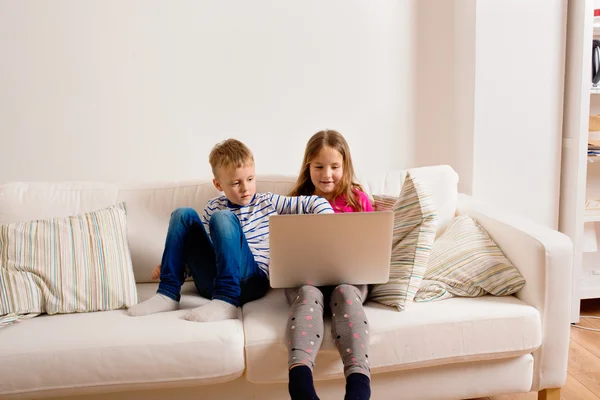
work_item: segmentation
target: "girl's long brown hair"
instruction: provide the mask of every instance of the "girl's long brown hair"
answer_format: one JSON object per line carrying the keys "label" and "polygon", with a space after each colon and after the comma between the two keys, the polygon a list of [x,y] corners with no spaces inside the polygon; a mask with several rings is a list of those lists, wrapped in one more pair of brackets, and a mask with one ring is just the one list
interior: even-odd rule
{"label": "girl's long brown hair", "polygon": [[294,187],[290,193],[289,196],[308,195],[313,195],[315,191],[315,187],[310,178],[310,164],[323,147],[330,147],[336,150],[342,155],[343,163],[343,176],[334,193],[334,200],[343,194],[352,208],[359,211],[363,211],[363,207],[353,190],[358,190],[363,191],[362,186],[355,181],[353,166],[349,147],[345,139],[339,132],[332,130],[322,130],[313,135],[307,143],[300,174]]}

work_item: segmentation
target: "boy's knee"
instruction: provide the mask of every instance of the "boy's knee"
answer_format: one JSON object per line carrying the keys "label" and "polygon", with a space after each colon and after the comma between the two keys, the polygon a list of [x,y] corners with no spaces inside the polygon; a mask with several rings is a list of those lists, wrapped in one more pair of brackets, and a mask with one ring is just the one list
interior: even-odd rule
{"label": "boy's knee", "polygon": [[236,222],[236,218],[232,212],[228,210],[219,210],[210,217],[209,224],[211,231],[228,226]]}
{"label": "boy's knee", "polygon": [[174,210],[171,214],[171,220],[184,220],[193,215],[197,215],[197,211],[192,208],[188,207],[182,207]]}

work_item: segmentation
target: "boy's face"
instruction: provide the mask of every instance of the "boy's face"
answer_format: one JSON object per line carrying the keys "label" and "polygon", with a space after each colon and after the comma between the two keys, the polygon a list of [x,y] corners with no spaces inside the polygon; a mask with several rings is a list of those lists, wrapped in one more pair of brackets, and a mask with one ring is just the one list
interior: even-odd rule
{"label": "boy's face", "polygon": [[213,183],[218,190],[223,192],[230,202],[237,205],[244,206],[248,205],[256,192],[255,173],[255,167],[253,161],[245,166],[237,168],[235,167],[224,168],[224,167],[216,169],[216,176],[213,180]]}

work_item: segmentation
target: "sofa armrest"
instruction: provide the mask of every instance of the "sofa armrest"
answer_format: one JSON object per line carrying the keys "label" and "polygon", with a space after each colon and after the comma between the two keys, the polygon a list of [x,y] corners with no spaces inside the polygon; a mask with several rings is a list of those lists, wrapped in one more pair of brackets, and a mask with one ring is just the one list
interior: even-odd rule
{"label": "sofa armrest", "polygon": [[519,216],[500,211],[495,207],[486,205],[467,195],[459,194],[457,209],[457,214],[467,214],[473,218],[484,228],[510,261],[517,267],[526,280],[526,285],[515,296],[536,308],[541,315],[542,335],[542,344],[534,353],[534,370],[532,392],[548,388],[560,388],[566,381],[570,332],[570,311],[573,252],[572,242],[568,236]]}

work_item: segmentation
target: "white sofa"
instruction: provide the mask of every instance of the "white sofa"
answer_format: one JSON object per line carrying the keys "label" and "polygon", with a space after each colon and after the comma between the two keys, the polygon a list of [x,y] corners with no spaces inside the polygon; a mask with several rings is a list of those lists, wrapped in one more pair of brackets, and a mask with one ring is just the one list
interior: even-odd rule
{"label": "white sofa", "polygon": [[[526,278],[528,284],[514,297],[455,298],[431,303],[411,303],[403,313],[368,302],[366,308],[371,327],[372,399],[461,399],[520,392],[541,391],[540,398],[554,398],[566,379],[569,338],[569,305],[573,245],[565,235],[481,205],[468,196],[457,194],[458,175],[448,166],[436,166],[409,170],[431,190],[440,216],[440,233],[456,213],[468,213],[478,220]],[[142,317],[129,317],[124,310],[40,317],[0,329],[0,398],[36,398],[137,399],[286,399],[287,395],[286,345],[283,338],[289,309],[281,290],[271,290],[264,298],[244,306],[238,319],[214,323],[189,322],[182,319],[185,310],[208,301],[196,295],[191,281],[184,285],[181,310]],[[209,180],[120,186],[100,183],[13,183],[0,186],[0,223],[77,214],[125,201],[128,208],[128,234],[140,301],[154,294],[157,284],[149,281],[150,271],[160,260],[170,213],[177,207],[191,206],[201,211],[207,199],[218,194]],[[327,327],[315,372],[316,386],[321,399],[342,399],[344,387],[342,366]],[[369,194],[398,195],[406,171],[395,171],[376,177],[359,177]],[[258,191],[287,192],[295,178],[290,176],[264,176],[258,178]]]}

